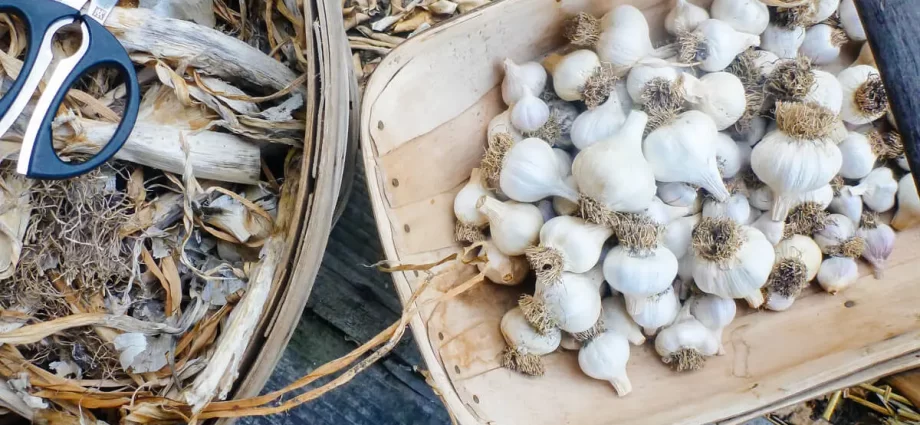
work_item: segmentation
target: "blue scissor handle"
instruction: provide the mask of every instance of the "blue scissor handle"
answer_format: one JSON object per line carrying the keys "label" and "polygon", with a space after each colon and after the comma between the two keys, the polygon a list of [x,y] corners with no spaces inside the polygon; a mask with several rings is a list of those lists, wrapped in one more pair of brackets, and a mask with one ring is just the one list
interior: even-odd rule
{"label": "blue scissor handle", "polygon": [[[122,147],[130,135],[136,122],[140,101],[140,90],[136,73],[132,61],[118,40],[98,22],[92,19],[83,19],[83,23],[87,26],[89,35],[89,46],[87,52],[64,81],[62,89],[55,94],[50,111],[45,117],[37,133],[28,169],[27,176],[42,179],[64,179],[89,172],[112,158]],[[125,79],[127,101],[122,119],[111,140],[93,157],[82,163],[76,164],[63,162],[54,150],[52,135],[52,123],[69,89],[81,76],[100,68],[117,68]]]}

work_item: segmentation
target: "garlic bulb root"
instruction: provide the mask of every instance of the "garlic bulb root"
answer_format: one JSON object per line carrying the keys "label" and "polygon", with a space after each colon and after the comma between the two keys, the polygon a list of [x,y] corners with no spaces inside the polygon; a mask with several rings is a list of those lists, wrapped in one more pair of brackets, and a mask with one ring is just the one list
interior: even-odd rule
{"label": "garlic bulb root", "polygon": [[843,92],[843,101],[840,114],[842,119],[849,124],[858,125],[867,124],[884,116],[888,109],[888,98],[878,70],[868,65],[855,65],[841,71],[836,75]]}
{"label": "garlic bulb root", "polygon": [[813,72],[811,60],[804,56],[799,56],[794,59],[788,59],[780,61],[769,75],[765,85],[767,93],[781,101],[799,101],[804,99],[812,89],[815,83],[816,78]]}
{"label": "garlic bulb root", "polygon": [[507,153],[515,143],[513,136],[509,133],[499,132],[489,138],[486,150],[481,161],[480,170],[484,183],[493,188],[497,188],[504,159]]}
{"label": "garlic bulb root", "polygon": [[829,215],[823,206],[815,202],[805,202],[798,205],[791,210],[785,220],[784,239],[796,234],[801,235],[811,235],[823,229],[827,225]]}
{"label": "garlic bulb root", "polygon": [[572,44],[576,46],[587,47],[592,47],[596,44],[601,33],[601,20],[590,14],[585,12],[580,12],[568,20],[565,25],[563,31],[563,36]]}

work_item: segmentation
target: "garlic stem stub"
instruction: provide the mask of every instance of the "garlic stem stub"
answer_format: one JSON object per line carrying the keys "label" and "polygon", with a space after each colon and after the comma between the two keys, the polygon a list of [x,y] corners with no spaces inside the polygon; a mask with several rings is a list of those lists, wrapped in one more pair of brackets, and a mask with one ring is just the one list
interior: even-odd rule
{"label": "garlic stem stub", "polygon": [[476,264],[479,271],[487,279],[496,284],[508,286],[513,286],[522,283],[530,271],[529,264],[525,258],[521,256],[508,256],[501,252],[491,241],[488,240],[483,242],[478,255],[486,258],[486,262],[479,262]]}
{"label": "garlic stem stub", "polygon": [[559,347],[561,340],[561,331],[557,329],[550,329],[542,334],[533,329],[525,318],[521,308],[515,307],[506,313],[502,318],[500,328],[507,345],[501,359],[501,365],[506,368],[532,376],[541,376],[546,372],[540,356],[551,353]]}

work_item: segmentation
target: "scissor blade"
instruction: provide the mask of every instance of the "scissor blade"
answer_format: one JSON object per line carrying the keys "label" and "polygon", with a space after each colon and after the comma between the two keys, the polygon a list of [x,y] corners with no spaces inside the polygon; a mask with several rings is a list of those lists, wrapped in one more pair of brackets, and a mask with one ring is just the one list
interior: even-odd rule
{"label": "scissor blade", "polygon": [[59,0],[57,1],[77,10],[81,10],[85,4],[86,4],[87,0]]}
{"label": "scissor blade", "polygon": [[104,24],[112,10],[116,7],[118,0],[90,0],[90,6],[87,15],[102,24]]}

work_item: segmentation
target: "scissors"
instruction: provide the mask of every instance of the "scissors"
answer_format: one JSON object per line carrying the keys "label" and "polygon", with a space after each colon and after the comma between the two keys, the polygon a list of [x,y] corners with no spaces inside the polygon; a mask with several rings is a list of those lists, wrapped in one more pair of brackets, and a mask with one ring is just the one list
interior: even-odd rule
{"label": "scissors", "polygon": [[[140,90],[134,67],[126,51],[118,41],[103,25],[116,4],[117,0],[0,0],[0,13],[10,13],[19,17],[25,25],[29,47],[20,74],[7,93],[0,100],[0,137],[9,130],[28,104],[53,60],[52,42],[56,33],[67,25],[79,24],[83,42],[73,56],[60,60],[53,70],[29,120],[24,134],[16,172],[36,179],[64,179],[84,174],[96,168],[114,156],[127,140],[136,122],[140,100]],[[112,138],[95,156],[80,164],[63,162],[54,151],[52,137],[52,122],[71,86],[83,76],[100,68],[117,69],[124,77],[127,100],[123,117]],[[89,1],[88,12],[84,15],[81,10]]]}

